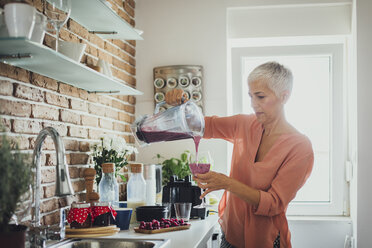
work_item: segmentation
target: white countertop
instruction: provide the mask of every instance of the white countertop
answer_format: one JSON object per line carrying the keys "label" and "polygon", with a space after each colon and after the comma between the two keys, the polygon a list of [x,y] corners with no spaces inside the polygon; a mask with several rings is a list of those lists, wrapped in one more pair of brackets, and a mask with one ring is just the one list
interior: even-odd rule
{"label": "white countertop", "polygon": [[131,226],[129,230],[124,230],[113,236],[106,237],[106,238],[121,239],[119,238],[126,239],[168,239],[171,241],[168,247],[175,248],[183,247],[192,248],[198,248],[204,247],[206,243],[211,236],[215,228],[218,223],[218,214],[208,216],[205,220],[190,220],[191,227],[187,230],[174,231],[154,234],[149,234],[135,233],[133,229],[135,226]]}

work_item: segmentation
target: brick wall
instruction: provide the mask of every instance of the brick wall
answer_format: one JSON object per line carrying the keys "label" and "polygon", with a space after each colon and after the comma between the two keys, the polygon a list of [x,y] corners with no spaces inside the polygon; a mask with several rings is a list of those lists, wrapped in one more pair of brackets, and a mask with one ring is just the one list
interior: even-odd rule
{"label": "brick wall", "polygon": [[[7,135],[14,141],[19,143],[19,147],[27,153],[32,154],[37,135],[43,127],[51,126],[57,129],[63,139],[66,151],[66,158],[69,169],[73,187],[76,193],[74,196],[59,198],[54,196],[55,182],[55,167],[56,160],[53,143],[48,136],[43,147],[42,162],[42,202],[41,207],[42,223],[47,224],[59,223],[59,208],[69,205],[73,200],[85,200],[85,189],[82,171],[91,164],[89,145],[92,141],[97,141],[101,135],[108,133],[124,137],[128,143],[135,143],[130,131],[130,125],[134,120],[136,98],[132,96],[115,96],[90,94],[86,91],[23,69],[0,63],[0,121],[6,128]],[[105,40],[89,32],[71,18],[59,33],[62,40],[78,42],[88,44],[81,62],[96,65],[99,58],[107,61],[111,66],[112,73],[117,81],[136,87],[135,52],[135,41],[112,40]],[[114,10],[124,19],[133,26],[135,25],[134,16],[135,0],[109,0]],[[44,1],[38,0],[26,1],[34,6],[42,13]],[[44,44],[50,47],[55,37],[55,33],[48,33],[44,40]],[[7,2],[0,0],[1,8]]]}

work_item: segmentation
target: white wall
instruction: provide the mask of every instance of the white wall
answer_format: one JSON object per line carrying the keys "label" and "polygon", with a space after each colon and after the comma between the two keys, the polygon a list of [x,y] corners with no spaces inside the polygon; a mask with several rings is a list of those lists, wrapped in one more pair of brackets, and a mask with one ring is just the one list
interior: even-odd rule
{"label": "white wall", "polygon": [[[153,68],[158,66],[183,64],[200,65],[204,66],[204,109],[206,115],[226,115],[226,39],[226,10],[222,1],[218,2],[213,0],[201,1],[194,0],[182,1],[167,0],[147,1],[141,0],[136,3],[136,15],[137,26],[144,31],[143,37],[144,41],[138,41],[137,58],[137,75],[138,89],[144,92],[144,95],[137,98],[136,115],[148,114],[153,112],[154,107],[153,94]],[[140,150],[138,158],[141,162],[150,163],[155,160],[151,159],[158,153],[167,158],[178,156],[186,149],[194,152],[193,140],[171,142],[154,144]],[[227,165],[226,146],[225,142],[219,141],[211,141],[201,140],[200,150],[209,150],[215,162],[215,171],[226,172]]]}
{"label": "white wall", "polygon": [[[144,92],[143,96],[137,97],[136,115],[150,114],[154,109],[153,96],[153,68],[158,66],[184,64],[202,65],[204,69],[205,114],[226,116],[228,112],[227,104],[227,44],[226,40],[227,34],[227,8],[243,6],[268,5],[307,3],[333,3],[346,2],[342,0],[260,0],[186,0],[141,0],[136,2],[136,26],[144,31],[144,41],[137,41],[137,88]],[[338,248],[342,244],[346,234],[351,234],[351,221],[336,222],[332,221],[289,221],[289,222],[293,235],[293,247],[317,247]],[[140,149],[138,160],[145,163],[156,162],[153,157],[158,153],[166,157],[177,156],[186,149],[194,152],[193,140],[180,141],[156,144]],[[200,149],[210,151],[215,161],[215,166],[214,170],[226,173],[229,160],[226,142],[214,140],[208,141],[202,140]],[[337,232],[333,236],[325,234],[333,231]]]}
{"label": "white wall", "polygon": [[371,96],[372,90],[371,75],[372,61],[371,63],[372,53],[371,45],[372,43],[372,19],[371,15],[372,9],[372,0],[356,0],[357,28],[357,59],[358,111],[358,163],[357,174],[358,178],[357,215],[357,238],[358,248],[367,248],[372,247],[372,216],[371,212],[372,208],[371,178],[372,174],[371,149],[372,134],[371,129],[372,125]]}

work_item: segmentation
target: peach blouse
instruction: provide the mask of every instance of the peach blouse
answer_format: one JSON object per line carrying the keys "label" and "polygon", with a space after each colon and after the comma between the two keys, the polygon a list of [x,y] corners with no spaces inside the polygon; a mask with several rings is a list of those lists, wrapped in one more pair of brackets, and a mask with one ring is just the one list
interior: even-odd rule
{"label": "peach blouse", "polygon": [[286,210],[289,203],[295,196],[298,190],[302,187],[309,176],[313,167],[314,157],[311,142],[306,136],[298,133],[291,133],[281,135],[265,156],[261,162],[255,162],[256,155],[258,150],[263,132],[263,127],[257,120],[255,115],[236,115],[229,117],[205,117],[205,132],[203,138],[221,138],[234,144],[231,165],[230,177],[260,191],[260,197],[259,206],[255,208],[232,193],[225,191],[219,205],[220,224],[227,241],[236,247],[255,248],[272,248],[274,241],[280,231],[280,239],[281,247],[291,247],[290,234],[286,217]]}

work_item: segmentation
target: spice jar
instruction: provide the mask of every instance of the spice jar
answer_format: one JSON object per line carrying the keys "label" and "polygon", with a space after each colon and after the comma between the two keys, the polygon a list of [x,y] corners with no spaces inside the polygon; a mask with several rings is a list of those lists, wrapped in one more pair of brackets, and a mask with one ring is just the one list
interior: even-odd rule
{"label": "spice jar", "polygon": [[92,208],[92,213],[94,221],[93,224],[95,226],[109,226],[111,223],[111,217],[115,220],[116,215],[117,215],[116,211],[112,208],[110,203],[108,202],[94,202]]}
{"label": "spice jar", "polygon": [[88,228],[92,226],[92,220],[91,207],[90,203],[73,203],[67,217],[68,223],[69,223],[71,228]]}

